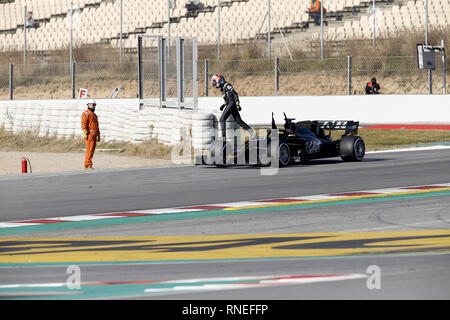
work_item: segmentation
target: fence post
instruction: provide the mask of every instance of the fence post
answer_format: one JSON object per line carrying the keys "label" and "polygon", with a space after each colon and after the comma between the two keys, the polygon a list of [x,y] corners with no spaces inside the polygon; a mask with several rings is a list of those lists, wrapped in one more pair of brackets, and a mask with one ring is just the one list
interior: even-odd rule
{"label": "fence post", "polygon": [[441,44],[442,50],[441,49],[442,59],[443,79],[443,94],[445,95],[447,94],[446,85],[446,60],[445,47],[444,40],[441,40]]}
{"label": "fence post", "polygon": [[278,96],[279,96],[279,83],[280,75],[279,62],[279,58],[277,55],[275,58],[275,95]]}
{"label": "fence post", "polygon": [[428,75],[429,89],[429,93],[430,95],[433,94],[433,86],[432,71],[431,69],[428,69]]}
{"label": "fence post", "polygon": [[205,59],[205,67],[204,65],[205,71],[205,96],[208,97],[209,95],[209,59]]}
{"label": "fence post", "polygon": [[197,112],[198,110],[198,80],[199,82],[198,73],[198,38],[193,37],[193,57],[192,55],[193,62],[193,86],[194,106],[194,111]]}
{"label": "fence post", "polygon": [[[176,38],[176,55],[177,59],[176,63],[177,73],[177,89],[178,103],[178,107],[181,111],[184,101],[184,68],[185,70],[184,63],[185,65],[184,58],[184,40],[181,38]],[[170,48],[170,43],[169,46]]]}
{"label": "fence post", "polygon": [[72,64],[71,87],[72,85],[72,99],[75,99],[76,97],[76,62],[73,62]]}
{"label": "fence post", "polygon": [[13,100],[13,95],[14,87],[13,82],[14,84],[14,67],[13,63],[10,63],[9,74],[9,96],[10,100]]}
{"label": "fence post", "polygon": [[348,82],[347,87],[348,95],[351,95],[352,93],[352,58],[353,57],[349,56],[347,58],[347,65],[348,63],[347,70]]}
{"label": "fence post", "polygon": [[143,96],[143,78],[142,71],[143,73],[142,58],[142,36],[138,36],[138,94],[139,100],[141,100],[142,102]]}

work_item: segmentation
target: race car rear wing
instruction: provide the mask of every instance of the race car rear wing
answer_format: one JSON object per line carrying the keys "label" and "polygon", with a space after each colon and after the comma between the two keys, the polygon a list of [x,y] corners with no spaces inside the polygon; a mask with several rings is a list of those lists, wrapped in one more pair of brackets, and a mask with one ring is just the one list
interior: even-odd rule
{"label": "race car rear wing", "polygon": [[[318,120],[314,121],[301,121],[296,124],[308,128],[312,131],[318,136],[326,135],[324,133],[325,130],[329,130],[331,136],[331,131],[345,130],[345,135],[355,135],[358,133],[359,125],[359,121],[341,120],[331,120],[329,121]],[[291,131],[293,126],[294,118],[288,118],[284,112],[285,124],[285,130]],[[272,129],[277,129],[274,118],[274,114],[272,112]]]}
{"label": "race car rear wing", "polygon": [[336,120],[332,121],[315,121],[319,127],[325,130],[335,131],[336,130],[345,130],[345,134],[343,135],[355,135],[358,133],[359,125],[359,121],[351,121]]}

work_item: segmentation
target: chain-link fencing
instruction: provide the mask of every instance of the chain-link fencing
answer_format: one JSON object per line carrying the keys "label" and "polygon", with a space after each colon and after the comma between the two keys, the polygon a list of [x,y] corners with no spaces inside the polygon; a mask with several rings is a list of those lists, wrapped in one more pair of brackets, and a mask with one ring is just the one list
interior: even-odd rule
{"label": "chain-link fencing", "polygon": [[[352,58],[352,94],[364,94],[365,84],[375,77],[381,86],[381,93],[386,94],[426,94],[430,92],[429,87],[429,80],[427,70],[419,70],[418,67],[417,57],[413,56],[406,56],[402,57],[356,57]],[[443,94],[443,80],[442,59],[436,57],[436,70],[431,71],[434,78],[432,82],[433,93],[439,94]]]}
{"label": "chain-link fencing", "polygon": [[72,89],[70,65],[65,63],[54,63],[52,64],[17,64],[13,65],[12,85],[13,89],[13,98],[18,100],[53,99],[70,99],[72,96]]}
{"label": "chain-link fencing", "polygon": [[8,65],[0,65],[0,100],[5,100],[10,99],[10,94],[9,90],[10,80],[9,76],[10,70],[10,66]]}
{"label": "chain-link fencing", "polygon": [[[427,70],[419,70],[416,56],[404,56],[400,57],[352,57],[292,60],[288,59],[214,60],[201,60],[198,64],[198,96],[219,96],[221,91],[212,88],[210,82],[211,76],[215,73],[223,74],[233,85],[241,96],[302,95],[356,95],[365,94],[365,86],[374,76],[381,87],[381,94],[430,94],[430,78]],[[13,86],[13,99],[69,99],[76,96],[80,88],[88,89],[90,98],[109,98],[115,95],[118,98],[139,98],[138,62],[134,61],[129,62],[103,62],[75,63],[72,74],[69,63],[13,65],[13,76],[10,78],[10,65],[0,65],[0,99],[5,100],[10,99],[10,86]],[[153,60],[155,55],[149,55],[146,65],[144,88],[146,97],[159,97],[158,61]],[[447,78],[446,87],[449,92],[450,82],[445,72],[440,55],[436,55],[436,70],[431,71],[432,94],[443,94],[444,73]],[[169,59],[167,66],[167,84],[166,93],[168,98],[177,96],[176,59]],[[193,66],[191,58],[187,54],[191,51],[188,46],[185,52],[185,97],[192,97],[196,87],[191,79]],[[175,46],[170,54],[175,54]]]}
{"label": "chain-link fencing", "polygon": [[[209,80],[214,73],[222,74],[226,79],[228,81],[233,84],[235,88],[241,96],[270,95],[274,95],[274,61],[269,59],[262,59],[260,60],[207,60],[205,63],[208,70],[208,74],[205,78],[205,84],[201,87],[205,88],[210,85]],[[221,94],[219,90],[209,90],[209,95],[216,96]],[[200,91],[199,94],[201,96],[205,95],[205,92]]]}
{"label": "chain-link fencing", "polygon": [[138,64],[135,62],[125,62],[121,63],[111,62],[105,62],[101,63],[75,63],[75,81],[77,89],[81,88],[88,89],[88,93],[90,97],[103,98],[113,98],[115,97],[138,98],[138,79],[137,75],[138,71]]}
{"label": "chain-link fencing", "polygon": [[[220,61],[209,60],[205,62],[209,77],[215,73],[222,73],[231,82],[242,95],[258,96],[263,95],[339,95],[350,94],[354,95],[365,94],[365,86],[374,76],[381,85],[381,94],[430,94],[429,84],[430,82],[427,70],[418,70],[417,56],[403,56],[401,57],[355,57],[293,60],[285,59],[260,60]],[[443,94],[443,82],[444,71],[441,57],[436,55],[436,70],[432,70],[432,94]],[[205,88],[207,85],[208,77],[205,77]],[[450,85],[447,80],[447,93]],[[213,92],[209,95],[218,95]]]}
{"label": "chain-link fencing", "polygon": [[334,94],[341,95],[346,94],[348,89],[348,58],[331,58],[322,60],[318,59],[306,60],[280,60],[279,67],[279,91],[281,95],[330,95]]}

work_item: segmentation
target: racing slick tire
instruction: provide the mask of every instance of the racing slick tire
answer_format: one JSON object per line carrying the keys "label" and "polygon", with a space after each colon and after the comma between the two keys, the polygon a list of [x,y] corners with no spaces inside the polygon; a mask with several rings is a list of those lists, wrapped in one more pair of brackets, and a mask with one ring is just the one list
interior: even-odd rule
{"label": "racing slick tire", "polygon": [[291,161],[291,158],[289,146],[285,143],[281,143],[279,147],[279,152],[278,157],[279,155],[279,160],[280,166],[284,167],[288,166]]}
{"label": "racing slick tire", "polygon": [[[292,159],[291,156],[289,147],[286,143],[282,142],[284,143],[280,143],[278,151],[278,159],[280,167],[285,167],[289,165]],[[271,158],[272,160],[271,143],[270,141],[268,144],[267,142],[267,148],[263,143],[259,148],[259,156],[260,164],[264,166],[270,166],[272,163]]]}
{"label": "racing slick tire", "polygon": [[342,138],[339,148],[340,154],[343,161],[350,162],[358,162],[363,161],[365,154],[365,145],[364,141],[361,137],[355,136],[346,136]]}

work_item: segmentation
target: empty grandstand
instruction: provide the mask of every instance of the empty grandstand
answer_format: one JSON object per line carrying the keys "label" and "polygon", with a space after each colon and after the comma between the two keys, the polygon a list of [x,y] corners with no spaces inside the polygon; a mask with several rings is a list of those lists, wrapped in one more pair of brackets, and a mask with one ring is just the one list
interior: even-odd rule
{"label": "empty grandstand", "polygon": [[[55,99],[72,97],[81,88],[88,88],[91,96],[108,98],[116,88],[120,88],[120,98],[134,98],[138,97],[137,44],[139,35],[168,35],[168,17],[170,12],[170,36],[198,37],[199,46],[199,95],[208,95],[208,77],[215,72],[226,72],[233,82],[241,86],[240,93],[244,95],[301,94],[364,94],[364,84],[374,75],[391,85],[384,86],[383,93],[430,93],[427,75],[417,69],[416,44],[423,42],[426,15],[425,0],[377,0],[375,10],[372,6],[374,0],[324,0],[325,14],[324,33],[326,60],[317,59],[321,28],[315,25],[309,14],[310,0],[271,0],[271,60],[267,59],[266,42],[268,38],[268,0],[201,0],[197,8],[185,7],[186,1],[178,0],[174,8],[169,8],[166,0],[0,0],[0,99],[25,99],[34,97]],[[435,44],[450,41],[450,0],[429,0],[428,14],[430,37]],[[69,55],[65,53],[69,46],[71,28],[73,37],[75,70],[71,75],[72,67],[68,65]],[[217,56],[219,3],[220,7],[220,42],[222,48],[219,60]],[[442,92],[441,77],[434,76],[434,93]],[[384,38],[373,51],[372,43],[374,19],[377,39]],[[24,16],[31,12],[35,24],[24,29],[28,25]],[[437,59],[437,72],[446,71],[441,59]],[[119,59],[118,53],[121,43],[125,53],[125,60]],[[404,78],[415,85],[403,84]],[[23,64],[22,56],[31,57]],[[246,86],[250,78],[254,86]],[[299,82],[309,84],[299,86]]]}
{"label": "empty grandstand", "polygon": [[[39,27],[27,29],[27,49],[32,51],[58,50],[69,46],[70,3],[73,3],[74,10],[73,25],[75,46],[88,44],[105,43],[119,48],[120,20],[120,0],[9,0],[0,2],[0,51],[17,51],[23,49],[24,6],[31,12]],[[265,23],[268,7],[267,0],[221,0],[221,43],[238,43],[257,38],[266,33],[267,27]],[[327,8],[325,34],[327,40],[371,39],[373,30],[372,26],[373,16],[371,8],[372,0],[325,0],[323,5]],[[131,49],[136,48],[138,34],[168,34],[168,0],[125,0],[123,4],[123,47]],[[191,11],[186,8],[183,1],[178,1],[176,8],[170,9],[171,23],[171,36],[197,36],[200,44],[215,44],[217,40],[217,0],[201,0],[202,5],[197,11]],[[397,33],[403,29],[424,29],[425,11],[424,0],[378,0],[376,15],[376,31],[378,37],[388,37]],[[309,0],[272,0],[271,17],[273,22],[271,28],[275,36],[281,30],[286,34],[301,34],[304,41],[317,38],[318,30],[311,23],[312,21],[308,14]],[[432,0],[429,9],[429,22],[432,27],[447,27],[450,23],[450,0]]]}

